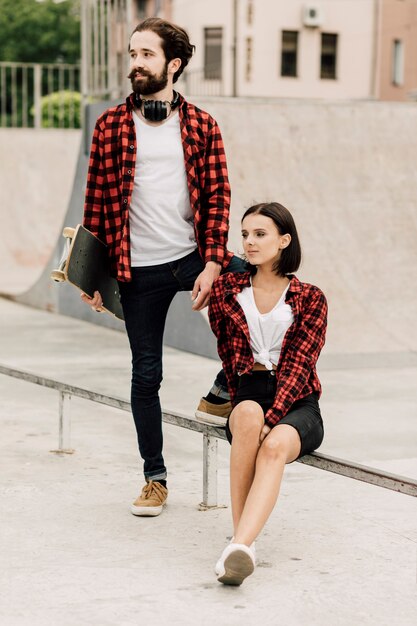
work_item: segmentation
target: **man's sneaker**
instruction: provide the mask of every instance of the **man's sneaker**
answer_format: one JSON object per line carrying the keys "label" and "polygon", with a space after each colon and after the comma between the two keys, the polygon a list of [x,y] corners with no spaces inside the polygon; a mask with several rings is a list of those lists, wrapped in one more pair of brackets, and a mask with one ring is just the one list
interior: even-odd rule
{"label": "man's sneaker", "polygon": [[220,561],[217,565],[218,569],[218,575],[217,580],[223,584],[237,586],[241,585],[244,579],[253,573],[255,566],[255,558],[252,549],[244,544],[230,543],[224,550],[221,556]]}
{"label": "man's sneaker", "polygon": [[232,406],[230,400],[221,404],[216,404],[208,402],[205,398],[201,398],[200,402],[195,413],[196,420],[203,423],[216,426],[225,427],[229,416],[232,410]]}
{"label": "man's sneaker", "polygon": [[158,482],[150,481],[143,487],[141,494],[131,506],[131,513],[138,516],[158,516],[162,511],[163,507],[166,503],[168,493],[168,489]]}

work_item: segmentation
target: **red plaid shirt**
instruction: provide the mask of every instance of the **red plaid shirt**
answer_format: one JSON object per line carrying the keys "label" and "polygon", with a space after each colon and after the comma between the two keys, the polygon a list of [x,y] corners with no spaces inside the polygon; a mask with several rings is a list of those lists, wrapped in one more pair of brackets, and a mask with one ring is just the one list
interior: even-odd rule
{"label": "red plaid shirt", "polygon": [[[287,414],[291,406],[296,401],[316,391],[321,396],[321,386],[316,371],[316,362],[324,344],[327,321],[327,303],[324,294],[315,286],[301,282],[294,276],[290,276],[290,283],[286,296],[286,302],[292,309],[294,320],[284,337],[276,373],[277,377],[277,390],[273,406],[266,412],[265,421],[272,428]],[[239,376],[250,372],[254,364],[254,359],[250,344],[250,338],[248,326],[244,313],[236,298],[237,294],[250,285],[250,272],[240,274],[228,273],[221,276],[215,281],[211,293],[209,307],[209,318],[211,327],[218,340],[218,351],[227,378],[232,404],[235,400]]]}
{"label": "red plaid shirt", "polygon": [[[124,103],[107,110],[98,118],[93,135],[87,181],[83,225],[108,245],[112,272],[120,281],[131,281],[130,250],[129,208],[133,191],[137,146],[134,122],[132,115],[134,101],[132,93]],[[179,117],[191,206],[194,216],[194,226],[198,248],[204,262],[214,261],[226,267],[233,255],[226,250],[229,222],[230,190],[225,153],[221,134],[216,122],[209,114],[187,102],[180,95]]]}

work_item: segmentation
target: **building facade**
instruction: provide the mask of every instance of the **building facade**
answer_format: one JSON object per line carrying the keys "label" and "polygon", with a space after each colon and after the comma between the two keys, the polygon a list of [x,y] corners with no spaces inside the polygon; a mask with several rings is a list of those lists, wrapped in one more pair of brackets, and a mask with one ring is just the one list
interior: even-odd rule
{"label": "building facade", "polygon": [[209,2],[186,2],[173,0],[173,20],[183,25],[193,37],[197,50],[193,65],[199,69],[203,89],[209,81],[222,80],[222,95],[274,97],[301,97],[335,99],[361,99],[371,97],[374,84],[373,70],[376,47],[374,24],[374,0],[324,0],[307,2],[300,0],[213,0]]}
{"label": "building facade", "polygon": [[170,20],[172,19],[172,0],[131,0],[132,4],[132,17],[135,26],[140,21],[146,18],[155,16]]}
{"label": "building facade", "polygon": [[133,22],[155,15],[172,20],[185,28],[196,47],[196,54],[182,80],[181,89],[187,93],[209,95],[336,99],[367,99],[404,100],[417,98],[417,0],[260,0],[132,0]]}
{"label": "building facade", "polygon": [[377,90],[377,97],[383,100],[396,100],[401,101],[410,99],[417,100],[417,0],[382,0],[380,10],[380,48]]}
{"label": "building facade", "polygon": [[188,93],[210,95],[303,98],[408,100],[417,98],[417,0],[251,0],[132,0],[133,22],[155,15],[172,20],[186,28],[196,48],[196,54],[184,76],[180,87]]}

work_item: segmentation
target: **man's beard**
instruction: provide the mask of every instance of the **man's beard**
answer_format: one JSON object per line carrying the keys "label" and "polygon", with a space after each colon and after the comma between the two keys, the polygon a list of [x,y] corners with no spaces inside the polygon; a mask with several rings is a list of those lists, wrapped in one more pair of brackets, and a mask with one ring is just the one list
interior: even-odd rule
{"label": "man's beard", "polygon": [[[133,91],[137,94],[145,96],[157,93],[165,88],[168,83],[168,63],[166,63],[164,68],[159,76],[143,70],[134,69],[129,73],[128,77],[131,81]],[[138,73],[147,78],[138,80],[134,77]]]}

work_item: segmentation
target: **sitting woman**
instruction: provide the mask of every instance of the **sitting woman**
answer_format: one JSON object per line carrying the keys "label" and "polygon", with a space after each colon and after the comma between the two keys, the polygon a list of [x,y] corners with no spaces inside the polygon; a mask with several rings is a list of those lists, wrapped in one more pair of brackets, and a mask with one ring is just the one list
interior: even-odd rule
{"label": "sitting woman", "polygon": [[255,205],[246,211],[242,220],[243,245],[249,271],[238,274],[227,273],[216,280],[211,293],[209,309],[210,324],[218,340],[218,350],[228,382],[233,408],[226,426],[227,438],[231,444],[230,483],[234,536],[217,563],[216,572],[219,582],[230,585],[239,585],[254,571],[255,563],[254,541],[264,526],[276,503],[285,465],[318,448],[323,440],[323,425],[318,401],[322,389],[316,371],[316,363],[325,340],[327,317],[327,306],[324,294],[315,286],[301,282],[292,274],[300,267],[301,249],[294,221],[289,211],[280,204],[274,202]]}

